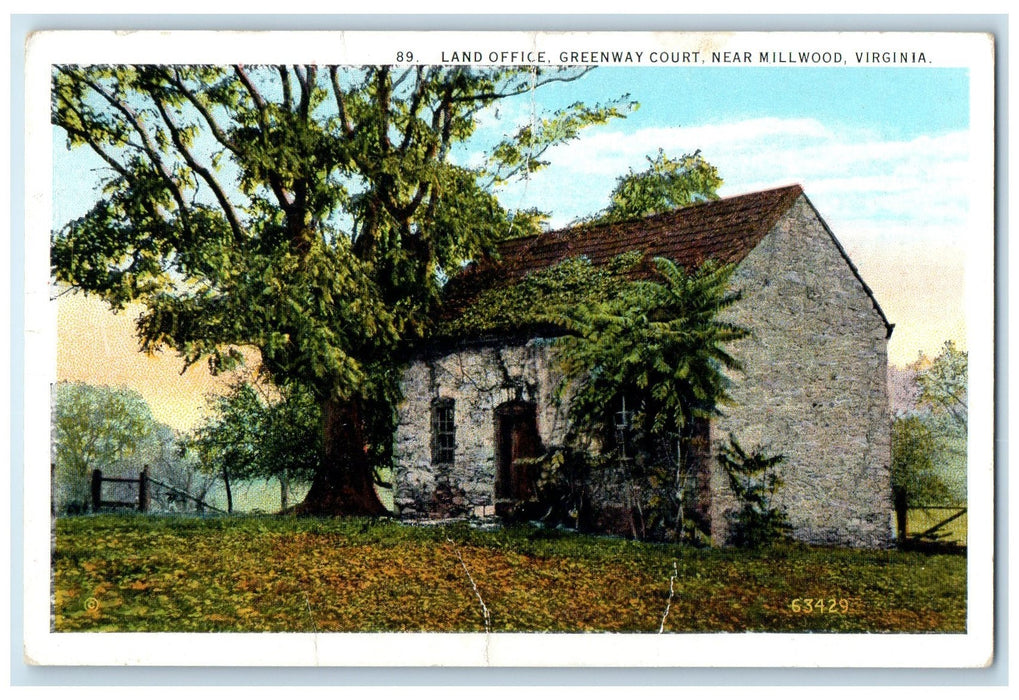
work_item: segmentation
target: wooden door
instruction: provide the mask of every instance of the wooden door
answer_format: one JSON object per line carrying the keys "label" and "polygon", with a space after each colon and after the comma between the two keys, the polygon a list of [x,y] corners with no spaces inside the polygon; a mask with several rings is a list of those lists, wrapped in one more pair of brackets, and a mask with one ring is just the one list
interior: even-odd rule
{"label": "wooden door", "polygon": [[513,401],[500,405],[495,411],[496,473],[496,513],[505,514],[517,504],[534,496],[535,467],[520,460],[541,456],[543,450],[536,422],[536,405],[530,402]]}

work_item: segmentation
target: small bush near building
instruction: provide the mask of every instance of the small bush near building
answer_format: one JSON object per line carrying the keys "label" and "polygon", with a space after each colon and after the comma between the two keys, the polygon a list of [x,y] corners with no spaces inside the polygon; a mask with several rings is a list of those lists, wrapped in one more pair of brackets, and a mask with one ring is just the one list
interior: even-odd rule
{"label": "small bush near building", "polygon": [[739,504],[738,510],[730,514],[730,542],[738,547],[757,548],[785,538],[788,534],[790,527],[785,509],[775,505],[775,496],[782,483],[775,468],[786,459],[784,455],[768,455],[759,447],[747,453],[730,434],[729,443],[720,448],[718,460],[728,476],[730,487]]}

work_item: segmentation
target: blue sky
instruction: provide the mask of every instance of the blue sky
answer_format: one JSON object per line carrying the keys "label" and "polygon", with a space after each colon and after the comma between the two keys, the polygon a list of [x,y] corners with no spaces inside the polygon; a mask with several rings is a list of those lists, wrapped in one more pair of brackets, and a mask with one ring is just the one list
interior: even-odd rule
{"label": "blue sky", "polygon": [[[547,153],[550,166],[526,183],[504,189],[503,203],[512,207],[534,206],[552,212],[552,226],[564,226],[605,206],[616,178],[630,168],[641,170],[660,147],[673,157],[699,149],[725,180],[719,194],[729,196],[794,183],[800,183],[850,255],[896,328],[888,348],[891,362],[901,365],[915,360],[920,351],[933,356],[947,338],[966,346],[965,259],[970,236],[973,135],[970,131],[969,73],[964,69],[898,68],[654,68],[624,69],[600,67],[580,82],[548,88],[546,99],[596,101],[628,93],[641,107],[627,118],[588,130],[581,138]],[[520,99],[515,116],[503,109],[503,119],[528,120],[531,101]]]}
{"label": "blue sky", "polygon": [[[969,217],[969,83],[966,69],[906,68],[647,67],[631,68],[599,67],[579,81],[549,86],[499,105],[499,113],[482,113],[477,143],[488,143],[537,114],[578,101],[593,103],[627,95],[641,106],[626,118],[584,131],[579,139],[548,151],[549,167],[528,181],[508,186],[498,193],[507,208],[537,207],[551,213],[553,226],[562,226],[604,208],[616,178],[631,168],[641,170],[660,147],[674,157],[697,149],[721,171],[723,197],[799,182],[849,252],[897,329],[889,350],[893,361],[905,364],[921,350],[934,354],[944,339],[953,338],[965,345],[962,262]],[[87,209],[95,179],[89,172],[99,163],[84,153],[68,154],[55,130],[53,225],[58,226]],[[480,146],[458,156],[467,162],[482,158]]]}
{"label": "blue sky", "polygon": [[[951,171],[964,156],[957,139],[969,126],[968,78],[965,69],[867,68],[625,68],[600,67],[580,82],[542,88],[541,100],[563,105],[578,100],[593,102],[628,93],[641,107],[627,118],[588,131],[580,140],[550,153],[551,168],[537,177],[527,199],[539,197],[540,207],[553,211],[555,223],[561,225],[604,207],[616,177],[631,168],[641,169],[660,146],[673,155],[698,149],[719,168],[725,184],[721,193],[730,195],[777,184],[800,182],[813,197],[822,199],[839,179],[840,210],[858,220],[908,222],[920,215],[959,218],[959,209],[951,211]],[[931,192],[931,206],[916,206],[915,197],[894,199],[885,195],[907,189],[910,182]],[[528,119],[530,105],[526,96],[516,101],[517,119]],[[511,188],[506,204],[521,197],[519,188]],[[566,178],[576,186],[563,187]]]}
{"label": "blue sky", "polygon": [[909,138],[925,133],[964,129],[968,122],[968,83],[965,69],[868,68],[782,68],[749,66],[738,69],[723,67],[670,68],[666,67],[621,68],[599,67],[581,82],[542,88],[560,99],[593,101],[628,92],[645,107],[630,120],[635,128],[653,126],[696,125],[760,117],[791,118],[809,116],[834,124],[874,130],[888,137]]}

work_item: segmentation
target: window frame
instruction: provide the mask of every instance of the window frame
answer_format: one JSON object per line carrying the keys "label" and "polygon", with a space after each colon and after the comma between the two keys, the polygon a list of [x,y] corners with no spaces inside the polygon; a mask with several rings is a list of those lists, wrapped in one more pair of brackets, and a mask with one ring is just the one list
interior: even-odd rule
{"label": "window frame", "polygon": [[456,443],[456,422],[455,399],[441,397],[433,400],[431,406],[431,455],[432,463],[448,465],[455,461]]}

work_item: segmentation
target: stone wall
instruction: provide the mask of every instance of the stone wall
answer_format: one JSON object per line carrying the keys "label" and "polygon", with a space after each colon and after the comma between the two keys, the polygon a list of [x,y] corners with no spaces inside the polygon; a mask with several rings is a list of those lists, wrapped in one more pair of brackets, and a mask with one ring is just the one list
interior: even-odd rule
{"label": "stone wall", "polygon": [[[743,364],[743,373],[736,373],[731,393],[736,405],[722,408],[725,416],[712,424],[714,449],[732,433],[744,448],[763,447],[770,453],[787,456],[779,472],[784,484],[778,495],[779,504],[787,508],[796,538],[813,543],[885,548],[891,541],[890,412],[886,378],[887,326],[809,201],[802,196],[736,270],[733,286],[743,291],[743,299],[727,312],[732,321],[753,330],[752,337],[737,344],[734,354]],[[712,476],[712,534],[717,543],[726,541],[729,514],[735,506],[724,474],[716,462]]]}
{"label": "stone wall", "polygon": [[[551,339],[533,339],[525,343],[468,347],[416,360],[405,369],[403,384],[404,399],[400,406],[394,446],[394,505],[401,518],[441,518],[468,515],[494,515],[496,503],[496,407],[516,399],[535,403],[537,410],[537,429],[545,451],[563,446],[566,437],[568,396],[560,400],[555,395],[562,376],[557,369]],[[605,470],[593,475],[588,486],[596,501],[588,504],[590,524],[596,531],[628,536],[640,529],[637,514],[652,496],[649,489],[626,479],[621,470]],[[432,459],[432,407],[437,399],[453,399],[457,428],[454,461],[449,464],[435,464]]]}
{"label": "stone wall", "polygon": [[[532,401],[537,405],[537,428],[544,446],[562,444],[566,428],[564,413],[553,396],[559,377],[551,360],[549,342],[537,338],[526,343],[503,346],[479,346],[456,350],[444,355],[416,360],[405,370],[403,383],[404,399],[400,407],[394,447],[394,504],[399,514],[406,517],[430,517],[467,514],[493,514],[495,502],[495,407],[510,400]],[[436,398],[453,399],[457,427],[455,456],[451,465],[433,465],[431,446],[431,407]]]}

